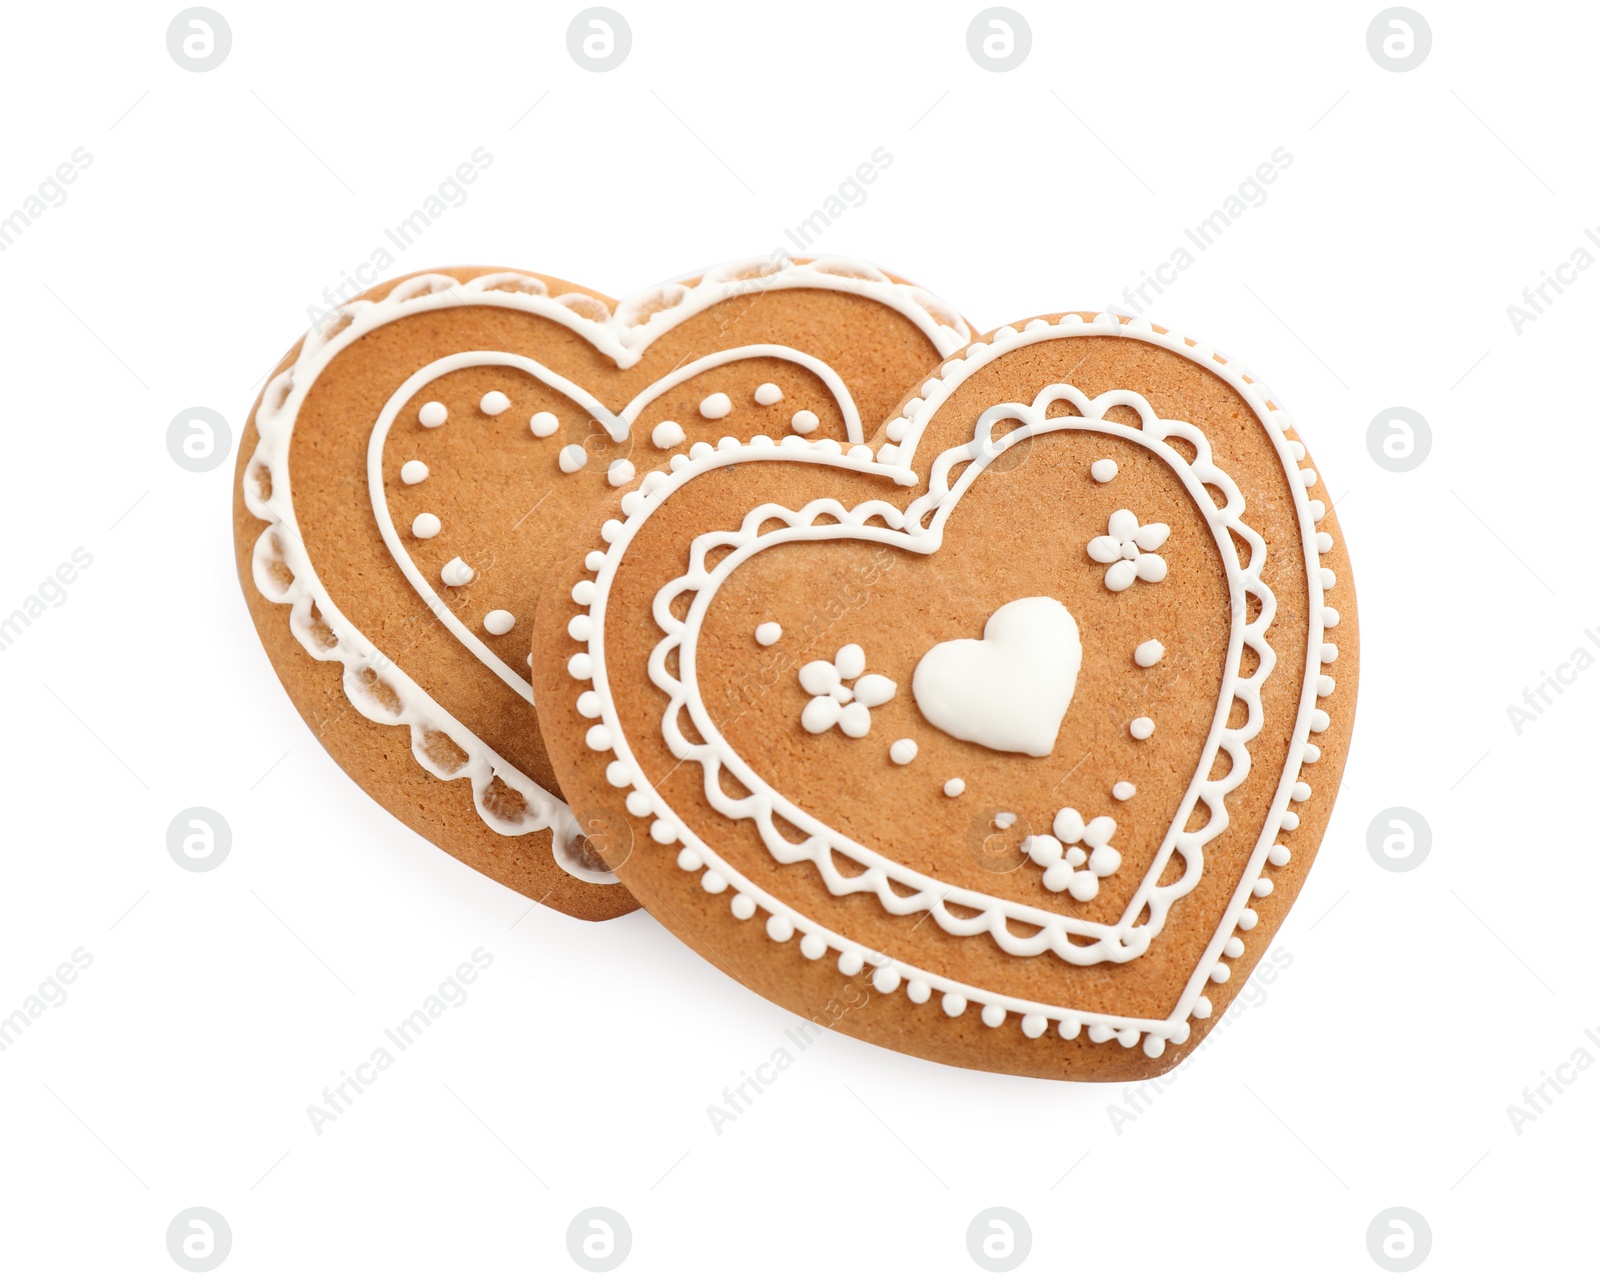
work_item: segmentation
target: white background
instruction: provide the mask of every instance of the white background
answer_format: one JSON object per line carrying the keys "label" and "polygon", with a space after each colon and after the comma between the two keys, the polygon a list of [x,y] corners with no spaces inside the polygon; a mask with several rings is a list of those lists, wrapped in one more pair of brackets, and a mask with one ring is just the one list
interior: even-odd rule
{"label": "white background", "polygon": [[[1596,14],[1565,5],[1424,5],[1434,48],[1414,72],[1380,69],[1365,44],[1378,4],[1048,5],[1021,0],[1034,46],[1017,71],[983,71],[965,47],[976,4],[650,5],[621,0],[634,48],[617,71],[586,72],[567,53],[572,5],[218,3],[233,29],[232,55],[204,75],[180,69],[164,46],[175,5],[21,6],[7,16],[0,213],[16,207],[78,146],[94,162],[0,257],[4,502],[0,507],[0,616],[19,606],[75,547],[94,562],[0,658],[5,837],[0,855],[0,1015],[82,946],[94,961],[0,1057],[0,1266],[14,1276],[180,1275],[163,1242],[175,1213],[207,1205],[232,1224],[225,1275],[578,1275],[564,1241],[574,1214],[604,1204],[632,1224],[625,1274],[980,1274],[963,1243],[974,1214],[1001,1204],[1032,1224],[1025,1273],[1380,1274],[1364,1243],[1373,1216],[1397,1204],[1427,1218],[1437,1275],[1592,1267],[1593,1166],[1600,1070],[1587,1070],[1519,1135],[1506,1110],[1600,1025],[1593,945],[1596,670],[1518,734],[1505,709],[1581,644],[1600,658],[1593,524],[1596,418],[1592,385],[1600,270],[1588,271],[1518,336],[1505,311],[1600,220],[1594,151]],[[829,1035],[719,1135],[706,1110],[798,1020],[727,981],[643,914],[593,926],[538,908],[442,855],[366,799],[319,748],[274,679],[243,605],[230,545],[231,465],[191,475],[167,456],[167,423],[188,405],[215,407],[238,433],[262,375],[307,323],[307,309],[478,146],[494,163],[393,269],[491,261],[569,277],[617,295],[728,257],[768,252],[878,146],[894,163],[815,247],[872,258],[943,294],[982,330],[1042,311],[1113,304],[1279,146],[1293,165],[1146,314],[1235,353],[1291,408],[1335,497],[1355,565],[1363,625],[1360,717],[1344,790],[1313,875],[1277,942],[1293,960],[1132,1122],[1111,1122],[1122,1089],[980,1076]],[[495,957],[469,996],[319,1137],[305,1110],[478,946]],[[1411,406],[1432,424],[1433,451],[1415,471],[1391,474],[1368,456],[1367,424],[1390,405]],[[192,804],[224,814],[234,847],[217,871],[191,874],[167,856],[167,823]],[[1398,875],[1368,856],[1368,823],[1395,804],[1418,810],[1433,830],[1428,861]]]}

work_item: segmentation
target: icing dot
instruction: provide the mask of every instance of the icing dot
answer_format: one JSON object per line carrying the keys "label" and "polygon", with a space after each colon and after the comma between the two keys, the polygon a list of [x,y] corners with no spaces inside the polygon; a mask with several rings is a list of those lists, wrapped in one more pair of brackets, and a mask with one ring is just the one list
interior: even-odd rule
{"label": "icing dot", "polygon": [[447,409],[443,404],[437,401],[431,401],[424,404],[419,411],[418,416],[419,425],[426,428],[436,428],[443,425],[447,418]]}
{"label": "icing dot", "polygon": [[455,557],[443,566],[440,572],[441,579],[447,586],[458,587],[466,585],[474,577],[474,572],[461,557]]}
{"label": "icing dot", "polygon": [[422,539],[427,539],[437,536],[442,528],[442,522],[437,516],[431,513],[425,512],[416,516],[412,523],[411,529],[413,536]]}
{"label": "icing dot", "polygon": [[840,972],[848,976],[853,976],[859,973],[864,966],[864,956],[858,951],[850,950],[841,953],[837,966]]}
{"label": "icing dot", "polygon": [[826,942],[821,936],[814,934],[808,934],[802,940],[800,947],[801,952],[806,958],[814,961],[819,959],[826,954],[827,948]]}
{"label": "icing dot", "polygon": [[730,910],[735,917],[742,920],[747,920],[753,917],[756,907],[754,900],[744,893],[737,893],[730,902]]}
{"label": "icing dot", "polygon": [[706,397],[699,406],[699,411],[702,417],[709,419],[719,419],[729,415],[732,407],[730,398],[726,393],[718,392]]}
{"label": "icing dot", "polygon": [[1252,888],[1253,895],[1258,898],[1263,898],[1270,895],[1274,887],[1273,882],[1270,878],[1262,877],[1256,881]]}
{"label": "icing dot", "polygon": [[689,454],[690,460],[699,461],[712,454],[715,448],[707,441],[698,441],[690,447]]}
{"label": "icing dot", "polygon": [[1218,984],[1223,984],[1227,982],[1231,976],[1231,969],[1226,963],[1217,963],[1211,972],[1210,977],[1211,981]]}
{"label": "icing dot", "polygon": [[484,627],[489,633],[497,636],[506,634],[511,631],[515,624],[515,616],[509,611],[502,609],[496,609],[487,613],[484,619]]}
{"label": "icing dot", "polygon": [[507,410],[510,406],[510,399],[502,391],[492,390],[484,395],[480,401],[480,408],[482,412],[490,416],[497,416]]}
{"label": "icing dot", "polygon": [[1151,737],[1155,729],[1154,721],[1148,717],[1138,717],[1129,724],[1129,734],[1137,740],[1145,740]]}
{"label": "icing dot", "polygon": [[597,718],[601,714],[602,704],[598,693],[591,689],[583,692],[576,701],[576,707],[580,714],[589,719]]}
{"label": "icing dot", "polygon": [[795,930],[791,921],[785,917],[777,916],[769,916],[766,923],[766,931],[769,937],[775,942],[782,943],[791,939]]}
{"label": "icing dot", "polygon": [[965,1011],[967,1004],[966,998],[958,993],[948,992],[942,997],[941,1006],[945,1014],[950,1017],[958,1017]]}
{"label": "icing dot", "polygon": [[931,987],[925,979],[915,978],[907,982],[906,989],[906,995],[914,1003],[921,1004],[927,1002],[931,995]]}
{"label": "icing dot", "polygon": [[585,737],[586,744],[590,749],[601,752],[610,750],[612,743],[612,736],[609,728],[602,724],[597,724],[590,727],[587,731]]}
{"label": "icing dot", "polygon": [[[625,804],[630,814],[636,817],[647,817],[652,811],[652,804],[648,796],[639,791],[631,791],[625,800]],[[669,841],[662,841],[663,844]]]}
{"label": "icing dot", "polygon": [[572,474],[584,467],[588,459],[586,452],[580,445],[571,444],[564,447],[558,455],[558,464],[562,472]]}
{"label": "icing dot", "polygon": [[530,429],[533,435],[540,438],[545,438],[555,433],[559,427],[559,420],[556,415],[548,411],[541,411],[532,415],[530,422]]}
{"label": "icing dot", "polygon": [[1237,958],[1243,954],[1245,948],[1242,940],[1235,937],[1228,940],[1225,944],[1223,950],[1223,954],[1230,958]]}
{"label": "icing dot", "polygon": [[588,653],[579,653],[573,655],[569,660],[567,668],[570,676],[578,680],[591,680],[593,675],[593,659]]}
{"label": "icing dot", "polygon": [[1058,1024],[1058,1035],[1065,1040],[1075,1039],[1081,1031],[1081,1023],[1075,1019],[1063,1019]]}
{"label": "icing dot", "polygon": [[754,633],[756,641],[764,647],[769,647],[779,641],[783,634],[781,625],[773,620],[759,624]]}
{"label": "icing dot", "polygon": [[586,553],[584,562],[586,568],[592,572],[597,572],[602,568],[605,558],[604,553],[597,550]]}
{"label": "icing dot", "polygon": [[981,1017],[984,1024],[992,1028],[1000,1026],[1004,1022],[1007,1012],[1002,1006],[995,1004],[986,1004],[982,1010]]}
{"label": "icing dot", "polygon": [[1212,1005],[1210,999],[1202,996],[1196,1000],[1193,1012],[1195,1017],[1202,1020],[1210,1018],[1212,1012]]}
{"label": "icing dot", "polygon": [[587,614],[580,614],[570,618],[568,626],[568,632],[571,638],[581,643],[586,643],[593,635],[593,621]]}
{"label": "icing dot", "polygon": [[1126,801],[1132,798],[1136,793],[1136,787],[1130,782],[1123,780],[1114,784],[1112,791],[1114,798],[1120,801]]}
{"label": "icing dot", "polygon": [[693,850],[685,848],[678,853],[677,864],[682,870],[690,873],[700,870],[703,865],[703,861],[700,854]]}
{"label": "icing dot", "polygon": [[592,581],[585,579],[575,583],[571,591],[571,597],[575,603],[586,607],[594,602],[597,592],[596,584]]}
{"label": "icing dot", "polygon": [[951,778],[944,784],[943,791],[946,796],[952,798],[959,797],[965,790],[965,781],[960,778]]}
{"label": "icing dot", "polygon": [[724,875],[715,869],[707,869],[701,877],[701,886],[705,891],[714,895],[723,893],[728,888],[728,883]]}
{"label": "icing dot", "polygon": [[679,424],[673,421],[663,421],[655,426],[651,434],[652,443],[659,449],[670,449],[682,444],[685,438],[684,430]]}
{"label": "icing dot", "polygon": [[427,479],[429,474],[429,468],[425,463],[419,460],[410,460],[403,464],[400,471],[400,478],[404,484],[413,485],[420,483]]}
{"label": "icing dot", "polygon": [[896,990],[900,984],[901,978],[899,973],[891,967],[881,967],[875,970],[872,980],[874,988],[881,994],[889,994]]}
{"label": "icing dot", "polygon": [[1153,1059],[1158,1058],[1162,1055],[1166,1046],[1166,1039],[1153,1034],[1145,1036],[1143,1047],[1146,1056]]}
{"label": "icing dot", "polygon": [[854,680],[861,676],[865,669],[864,651],[859,644],[847,644],[838,651],[835,657],[834,666],[841,680]]}
{"label": "icing dot", "polygon": [[781,400],[783,394],[780,388],[771,382],[759,384],[754,393],[754,398],[759,405],[769,406]]}
{"label": "icing dot", "polygon": [[614,760],[607,766],[606,773],[607,782],[617,789],[633,786],[633,770],[621,760]]}
{"label": "icing dot", "polygon": [[889,749],[889,757],[894,764],[901,765],[908,765],[916,758],[918,747],[914,740],[907,738],[902,738],[894,742]]}
{"label": "icing dot", "polygon": [[1250,908],[1245,908],[1240,914],[1238,925],[1239,929],[1247,932],[1255,928],[1259,921],[1258,913]]}
{"label": "icing dot", "polygon": [[1095,481],[1104,484],[1114,479],[1118,472],[1118,465],[1113,459],[1103,458],[1093,463],[1090,469],[1091,475]]}
{"label": "icing dot", "polygon": [[629,459],[618,459],[610,464],[607,471],[607,478],[612,487],[619,487],[632,481],[635,475],[635,466]]}
{"label": "icing dot", "polygon": [[1048,1020],[1041,1014],[1030,1014],[1023,1017],[1021,1024],[1021,1028],[1025,1036],[1031,1039],[1036,1039],[1043,1035],[1048,1026]]}
{"label": "icing dot", "polygon": [[[674,842],[673,827],[664,819],[658,819],[651,823],[650,834],[652,839],[656,844],[669,845]],[[681,855],[679,861],[681,866],[683,859]]]}
{"label": "icing dot", "polygon": [[797,434],[806,435],[816,430],[820,424],[820,420],[816,414],[808,410],[800,410],[791,417],[791,427]]}
{"label": "icing dot", "polygon": [[1142,668],[1148,668],[1156,664],[1164,657],[1165,651],[1164,645],[1159,640],[1151,639],[1143,642],[1137,646],[1134,652],[1134,661]]}

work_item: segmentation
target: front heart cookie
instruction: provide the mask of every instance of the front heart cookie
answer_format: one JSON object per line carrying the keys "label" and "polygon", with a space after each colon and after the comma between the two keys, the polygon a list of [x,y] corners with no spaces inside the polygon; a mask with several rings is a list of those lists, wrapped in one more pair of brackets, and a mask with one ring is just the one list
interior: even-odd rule
{"label": "front heart cookie", "polygon": [[605,919],[636,906],[605,860],[616,855],[602,828],[575,816],[562,799],[534,718],[528,658],[537,598],[555,549],[606,499],[683,448],[707,441],[795,438],[865,453],[865,436],[930,363],[968,340],[960,316],[927,293],[861,262],[834,260],[738,262],[617,301],[554,278],[507,270],[453,269],[391,281],[325,315],[268,379],[241,446],[234,528],[242,581],[262,640],[295,704],[338,763],[390,811],[456,857],[529,896],[577,916]]}
{"label": "front heart cookie", "polygon": [[1260,960],[1305,876],[1333,805],[1355,703],[1355,615],[1347,561],[1321,483],[1286,413],[1238,366],[1192,340],[1113,316],[1063,315],[999,330],[943,365],[885,426],[870,457],[800,441],[695,449],[648,476],[553,574],[536,625],[534,684],[559,777],[576,804],[624,809],[636,835],[621,878],[669,929],[752,989],[839,1031],[950,1063],[1056,1078],[1126,1080],[1167,1071],[1199,1042]]}

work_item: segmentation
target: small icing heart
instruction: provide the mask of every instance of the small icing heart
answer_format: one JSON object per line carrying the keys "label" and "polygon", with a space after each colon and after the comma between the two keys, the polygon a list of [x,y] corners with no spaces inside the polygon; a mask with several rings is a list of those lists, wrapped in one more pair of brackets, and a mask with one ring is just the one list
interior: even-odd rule
{"label": "small icing heart", "polygon": [[1063,716],[1071,702],[1082,657],[1079,632],[1072,614],[1057,600],[1039,595],[1013,601],[996,610],[985,624],[983,640],[957,639],[937,644],[920,659],[913,676],[913,694],[920,712],[935,726],[957,738],[999,751],[1046,757],[1052,753]]}

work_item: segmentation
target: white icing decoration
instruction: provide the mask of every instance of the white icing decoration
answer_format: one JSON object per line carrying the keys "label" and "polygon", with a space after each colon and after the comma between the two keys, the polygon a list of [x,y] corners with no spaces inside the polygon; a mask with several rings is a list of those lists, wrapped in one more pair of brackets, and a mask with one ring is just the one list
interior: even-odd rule
{"label": "white icing decoration", "polygon": [[1168,566],[1162,556],[1152,554],[1165,543],[1171,531],[1165,523],[1141,524],[1131,511],[1119,508],[1108,520],[1108,534],[1092,538],[1087,545],[1087,553],[1095,562],[1111,566],[1105,572],[1105,586],[1116,593],[1127,589],[1136,580],[1159,584],[1166,576]]}
{"label": "white icing decoration", "polygon": [[445,564],[440,571],[441,580],[447,585],[453,587],[460,587],[466,585],[474,577],[474,572],[461,557],[455,557]]}
{"label": "white icing decoration", "polygon": [[530,429],[533,435],[538,438],[547,438],[558,430],[560,425],[558,417],[554,413],[547,411],[538,411],[530,417]]}
{"label": "white icing decoration", "polygon": [[412,535],[419,539],[430,539],[438,535],[442,528],[442,523],[439,517],[432,513],[424,512],[418,514],[413,520],[411,528]]}
{"label": "white icing decoration", "polygon": [[704,398],[699,406],[699,411],[702,417],[713,420],[725,417],[730,413],[732,407],[730,398],[725,392],[716,392]]}
{"label": "white icing decoration", "polygon": [[429,468],[423,461],[412,459],[403,464],[400,471],[400,477],[403,483],[410,485],[416,485],[426,480],[429,475]]}
{"label": "white icing decoration", "polygon": [[1126,801],[1132,799],[1135,795],[1137,790],[1134,784],[1125,780],[1120,780],[1113,785],[1112,790],[1113,797],[1119,801]]}
{"label": "white icing decoration", "polygon": [[510,398],[502,392],[497,390],[492,390],[484,394],[480,401],[480,408],[483,413],[490,416],[497,416],[505,412],[510,406]]}
{"label": "white icing decoration", "polygon": [[1015,600],[997,609],[985,623],[982,641],[965,638],[938,643],[923,656],[914,671],[912,689],[918,708],[931,723],[956,738],[1001,751],[1044,757],[1052,753],[1059,727],[1071,701],[1082,656],[1078,628],[1070,612],[1059,601],[1043,596]]}
{"label": "white icing decoration", "polygon": [[959,797],[965,790],[966,785],[964,780],[960,778],[953,778],[946,781],[943,787],[944,795],[951,798]]}
{"label": "white icing decoration", "polygon": [[816,431],[821,421],[814,412],[807,410],[800,410],[791,417],[791,426],[794,432],[801,435],[806,435]]}
{"label": "white icing decoration", "polygon": [[425,428],[436,428],[442,426],[447,419],[447,410],[445,405],[437,401],[429,401],[420,408],[418,415],[419,424]]}
{"label": "white icing decoration", "polygon": [[764,406],[768,406],[778,403],[783,397],[782,390],[775,384],[769,382],[760,384],[755,390],[754,397],[757,404]]}
{"label": "white icing decoration", "polygon": [[918,752],[918,745],[914,740],[907,738],[901,738],[891,744],[889,751],[890,759],[894,764],[904,766],[915,760]]}
{"label": "white icing decoration", "polygon": [[1161,641],[1154,639],[1150,639],[1139,644],[1134,650],[1134,662],[1142,668],[1149,668],[1160,662],[1165,654],[1165,648]]}
{"label": "white icing decoration", "polygon": [[781,639],[783,632],[781,625],[775,621],[768,621],[759,624],[755,630],[754,635],[757,642],[764,647],[769,647],[775,644]]}
{"label": "white icing decoration", "polygon": [[636,470],[634,465],[629,459],[617,459],[608,466],[607,473],[608,482],[614,487],[620,487],[629,483],[635,478]]}
{"label": "white icing decoration", "polygon": [[511,612],[501,609],[496,609],[487,613],[484,619],[484,629],[494,636],[506,635],[514,628],[516,619]]}
{"label": "white icing decoration", "polygon": [[1102,484],[1110,482],[1118,473],[1118,465],[1113,459],[1103,458],[1091,464],[1090,472],[1093,479]]}
{"label": "white icing decoration", "polygon": [[563,473],[572,474],[582,469],[588,461],[588,455],[581,445],[570,444],[563,447],[557,457],[558,466]]}
{"label": "white icing decoration", "polygon": [[682,427],[674,421],[666,420],[656,425],[652,431],[651,436],[652,443],[659,449],[666,450],[674,448],[682,444],[685,438],[685,433]]}
{"label": "white icing decoration", "polygon": [[820,734],[836,726],[849,737],[861,738],[871,731],[871,708],[887,703],[896,693],[896,683],[882,675],[865,673],[865,656],[860,645],[850,644],[840,649],[832,662],[817,660],[804,664],[797,675],[805,692],[813,695],[802,711],[801,724],[809,733]]}
{"label": "white icing decoration", "polygon": [[1138,717],[1131,721],[1129,728],[1130,735],[1137,740],[1144,741],[1153,735],[1155,727],[1154,722],[1150,717]]}

